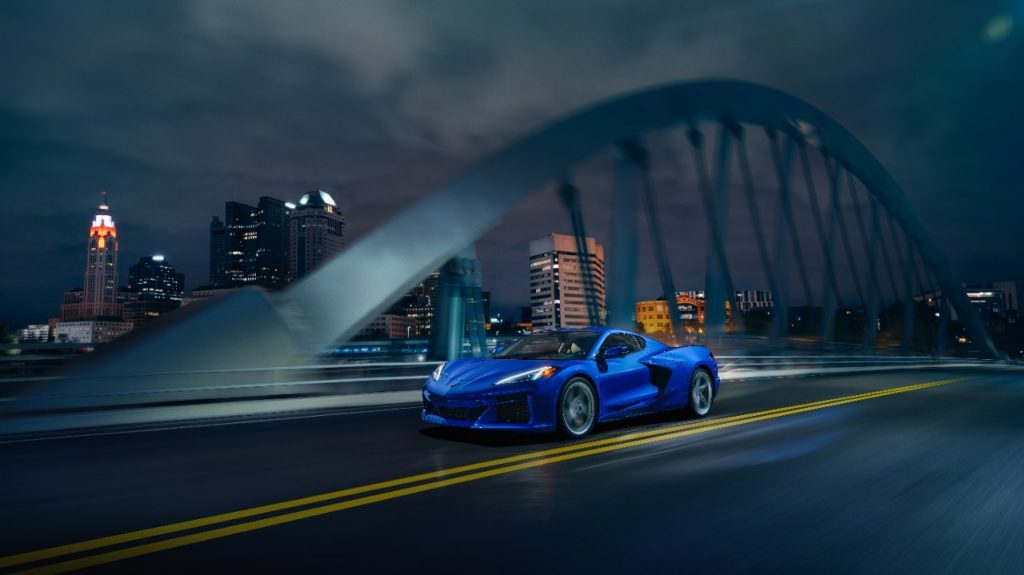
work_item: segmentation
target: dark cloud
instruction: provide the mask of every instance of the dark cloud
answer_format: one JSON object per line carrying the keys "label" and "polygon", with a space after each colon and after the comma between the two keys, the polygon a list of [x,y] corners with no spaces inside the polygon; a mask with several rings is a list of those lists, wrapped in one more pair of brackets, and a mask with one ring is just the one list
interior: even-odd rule
{"label": "dark cloud", "polygon": [[[293,199],[311,187],[332,191],[347,212],[354,239],[517,136],[594,101],[659,83],[707,77],[729,77],[760,82],[791,92],[826,110],[864,141],[894,175],[960,275],[966,279],[1014,278],[1024,284],[1020,201],[1022,122],[1018,109],[1024,86],[1021,35],[1024,13],[1016,2],[767,1],[703,2],[330,2],[326,1],[64,2],[34,0],[0,4],[0,188],[4,201],[0,256],[11,265],[0,289],[0,320],[17,325],[55,315],[61,291],[81,284],[85,231],[99,190],[108,189],[122,233],[122,274],[139,255],[161,251],[187,274],[189,287],[206,282],[207,222],[229,199],[251,201],[264,194]],[[548,231],[568,231],[567,220],[550,190],[532,198],[479,243],[487,281],[498,303],[510,309],[526,301],[525,242]],[[662,137],[654,147],[657,185],[674,247],[677,284],[697,288],[704,268],[687,255],[703,252],[706,230],[681,142],[674,148]],[[587,194],[586,215],[593,234],[608,242],[611,155],[591,161],[576,175]],[[730,216],[730,242],[750,246],[749,216],[739,211]],[[755,251],[738,249],[739,270],[757,269]],[[643,294],[656,295],[656,282],[647,272],[640,282]],[[738,281],[764,281],[741,271]],[[762,152],[758,174],[768,175]]]}

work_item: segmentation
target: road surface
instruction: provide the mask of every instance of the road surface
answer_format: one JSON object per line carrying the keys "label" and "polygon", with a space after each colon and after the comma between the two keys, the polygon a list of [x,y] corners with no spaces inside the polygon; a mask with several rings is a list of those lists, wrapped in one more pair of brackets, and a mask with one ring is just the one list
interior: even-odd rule
{"label": "road surface", "polygon": [[709,419],[692,422],[670,415],[607,425],[585,441],[572,443],[554,437],[447,431],[422,424],[414,406],[288,414],[260,419],[154,428],[0,443],[0,525],[0,571],[89,569],[98,572],[151,573],[210,572],[596,573],[777,572],[1024,573],[1024,373],[964,370],[781,379],[725,383]]}

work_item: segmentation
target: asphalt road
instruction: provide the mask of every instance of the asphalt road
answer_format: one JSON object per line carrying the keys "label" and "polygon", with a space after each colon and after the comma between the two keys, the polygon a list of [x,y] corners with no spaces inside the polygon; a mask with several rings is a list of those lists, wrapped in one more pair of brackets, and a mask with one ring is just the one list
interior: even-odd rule
{"label": "asphalt road", "polygon": [[[230,572],[619,573],[623,572],[1024,573],[1024,374],[978,370],[738,382],[724,385],[710,418],[698,423],[666,415],[607,426],[585,443],[573,445],[551,437],[450,432],[423,425],[412,408],[321,413],[259,421],[0,443],[0,571],[50,566],[130,573]],[[849,401],[824,401],[896,387],[900,393],[864,395]],[[125,533],[130,535],[73,548],[59,546]],[[11,555],[52,548],[47,554],[10,559]],[[905,387],[962,377],[967,379],[935,386]],[[430,474],[381,486],[375,483]],[[160,531],[132,532],[171,525]]]}

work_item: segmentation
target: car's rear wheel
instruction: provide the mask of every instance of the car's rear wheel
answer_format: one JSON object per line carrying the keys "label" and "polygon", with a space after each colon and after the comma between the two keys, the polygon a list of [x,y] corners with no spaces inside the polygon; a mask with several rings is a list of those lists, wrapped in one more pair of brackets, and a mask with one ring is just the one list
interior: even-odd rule
{"label": "car's rear wheel", "polygon": [[690,416],[698,418],[703,418],[710,412],[714,399],[714,395],[713,380],[710,372],[703,368],[698,368],[691,378],[687,408],[687,411]]}
{"label": "car's rear wheel", "polygon": [[592,386],[586,379],[577,377],[570,380],[565,386],[560,394],[558,405],[558,413],[559,429],[564,435],[575,438],[582,437],[589,433],[593,427],[596,419],[597,407],[596,395]]}

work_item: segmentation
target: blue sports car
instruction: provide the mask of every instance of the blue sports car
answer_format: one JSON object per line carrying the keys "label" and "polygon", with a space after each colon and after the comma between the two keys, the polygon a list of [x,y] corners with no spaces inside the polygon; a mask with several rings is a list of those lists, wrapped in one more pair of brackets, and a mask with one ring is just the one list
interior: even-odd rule
{"label": "blue sports car", "polygon": [[424,384],[422,419],[428,423],[452,427],[549,432],[557,430],[570,437],[581,437],[590,432],[596,423],[658,411],[685,410],[693,417],[704,417],[710,410],[720,384],[717,366],[713,354],[702,346],[673,347],[629,331],[605,328],[551,330],[528,335],[495,352],[492,358],[464,358],[439,365]]}

